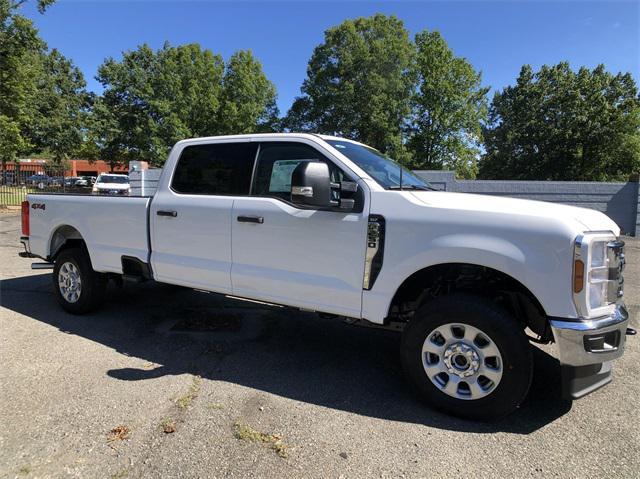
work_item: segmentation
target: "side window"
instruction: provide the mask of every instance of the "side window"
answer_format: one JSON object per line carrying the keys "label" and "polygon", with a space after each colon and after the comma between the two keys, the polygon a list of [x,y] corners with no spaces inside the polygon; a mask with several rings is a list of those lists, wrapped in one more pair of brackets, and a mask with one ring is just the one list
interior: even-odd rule
{"label": "side window", "polygon": [[319,152],[310,146],[300,143],[268,142],[261,144],[256,167],[254,187],[252,194],[258,196],[275,196],[286,200],[290,199],[292,171],[303,161],[320,161],[329,164],[332,182],[341,182],[344,176],[341,170],[330,162]]}
{"label": "side window", "polygon": [[249,195],[252,171],[257,147],[257,143],[245,142],[243,143],[226,143],[208,144],[187,146],[183,151],[177,163],[171,186],[175,192],[187,194],[218,195]]}

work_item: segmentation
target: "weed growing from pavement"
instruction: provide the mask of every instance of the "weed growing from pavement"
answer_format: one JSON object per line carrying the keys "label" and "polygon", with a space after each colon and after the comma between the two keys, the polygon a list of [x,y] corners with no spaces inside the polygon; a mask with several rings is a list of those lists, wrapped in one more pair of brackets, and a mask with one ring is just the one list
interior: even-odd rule
{"label": "weed growing from pavement", "polygon": [[244,423],[236,422],[234,425],[234,435],[237,439],[249,442],[259,442],[267,445],[278,454],[281,458],[288,458],[288,453],[287,446],[282,442],[282,437],[276,434],[266,434],[256,430]]}
{"label": "weed growing from pavement", "polygon": [[168,418],[165,418],[161,421],[160,426],[162,430],[165,434],[170,434],[176,432],[176,427],[175,423],[172,419]]}
{"label": "weed growing from pavement", "polygon": [[24,465],[19,468],[18,473],[24,475],[28,475],[32,470],[31,466],[29,465]]}
{"label": "weed growing from pavement", "polygon": [[111,479],[122,479],[128,476],[129,472],[128,468],[124,468],[111,475]]}
{"label": "weed growing from pavement", "polygon": [[201,377],[199,375],[193,377],[192,383],[187,391],[182,395],[177,397],[174,401],[179,408],[183,410],[187,409],[198,395],[199,393],[202,381]]}
{"label": "weed growing from pavement", "polygon": [[121,441],[127,439],[129,439],[131,435],[131,431],[129,427],[125,425],[119,425],[110,431],[107,435],[107,442]]}

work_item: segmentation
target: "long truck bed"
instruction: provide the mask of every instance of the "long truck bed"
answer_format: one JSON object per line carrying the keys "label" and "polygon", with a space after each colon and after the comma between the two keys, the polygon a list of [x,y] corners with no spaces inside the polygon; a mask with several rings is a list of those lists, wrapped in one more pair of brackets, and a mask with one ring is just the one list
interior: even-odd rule
{"label": "long truck bed", "polygon": [[86,243],[93,267],[96,271],[122,274],[122,256],[134,257],[145,263],[149,261],[149,221],[148,214],[151,197],[111,196],[101,196],[70,194],[32,194],[27,196],[31,210],[29,215],[30,223],[29,245],[31,253],[46,259],[56,251],[56,235],[73,217],[73,225]]}

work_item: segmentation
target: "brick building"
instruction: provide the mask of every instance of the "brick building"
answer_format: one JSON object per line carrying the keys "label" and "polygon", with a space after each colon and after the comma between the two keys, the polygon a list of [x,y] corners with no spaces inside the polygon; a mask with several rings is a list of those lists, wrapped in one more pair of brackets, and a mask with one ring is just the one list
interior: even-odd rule
{"label": "brick building", "polygon": [[[64,176],[97,176],[102,173],[107,173],[111,172],[124,174],[128,173],[128,167],[117,167],[112,171],[109,164],[101,159],[94,162],[89,162],[88,160],[74,159],[65,161],[66,168],[64,172]],[[36,174],[62,175],[62,172],[48,160],[44,159],[21,159],[19,162],[19,170]],[[3,168],[7,172],[12,172],[16,170],[16,163],[6,163]]]}

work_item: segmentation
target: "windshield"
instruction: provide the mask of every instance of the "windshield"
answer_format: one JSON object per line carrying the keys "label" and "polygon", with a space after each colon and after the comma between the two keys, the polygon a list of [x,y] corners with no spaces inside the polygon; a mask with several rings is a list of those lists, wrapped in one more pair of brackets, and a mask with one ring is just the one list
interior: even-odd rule
{"label": "windshield", "polygon": [[124,176],[106,175],[100,175],[97,180],[97,182],[102,183],[103,183],[129,184],[129,180],[128,177]]}
{"label": "windshield", "polygon": [[[348,141],[330,140],[325,140],[331,145],[355,163],[377,182],[386,189],[400,189],[400,165],[394,161],[388,158],[378,151],[370,147],[353,143]],[[402,189],[432,189],[427,182],[421,179],[405,168],[402,168]]]}

